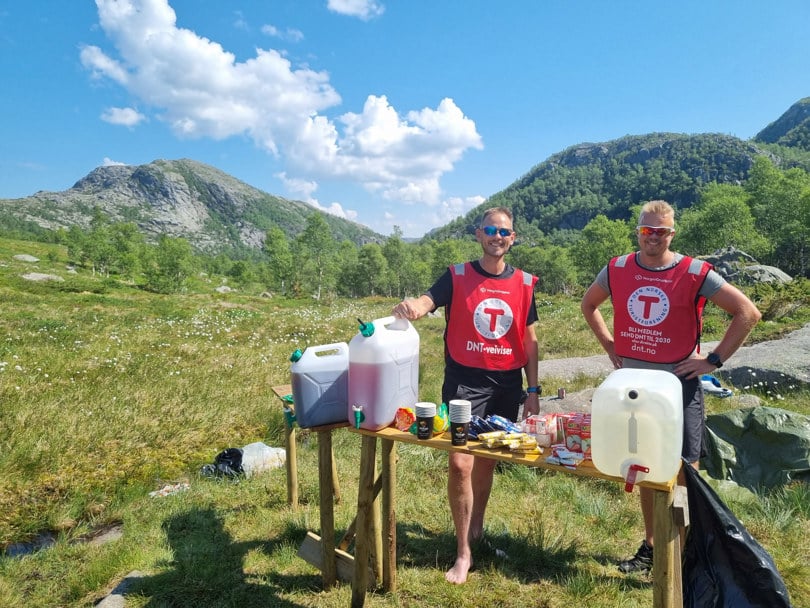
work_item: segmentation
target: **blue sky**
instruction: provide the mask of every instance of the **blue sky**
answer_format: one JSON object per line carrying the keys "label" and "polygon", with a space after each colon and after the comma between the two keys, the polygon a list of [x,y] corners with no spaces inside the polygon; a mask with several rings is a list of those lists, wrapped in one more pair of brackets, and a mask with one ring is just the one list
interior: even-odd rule
{"label": "blue sky", "polygon": [[398,225],[406,237],[416,237],[467,212],[553,154],[573,145],[653,132],[722,133],[749,139],[810,92],[810,1],[686,0],[680,2],[508,0],[499,3],[470,0],[37,0],[0,3],[0,198],[22,198],[38,191],[64,191],[96,167],[105,164],[142,164],[158,159],[188,158],[208,163],[265,192],[304,201],[388,235]]}

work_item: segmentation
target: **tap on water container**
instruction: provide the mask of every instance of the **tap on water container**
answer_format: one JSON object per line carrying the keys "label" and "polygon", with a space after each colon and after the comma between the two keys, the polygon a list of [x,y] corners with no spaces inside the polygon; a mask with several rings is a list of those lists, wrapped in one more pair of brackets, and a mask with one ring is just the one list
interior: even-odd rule
{"label": "tap on water container", "polygon": [[593,464],[601,473],[621,477],[630,483],[636,473],[635,482],[645,481],[666,483],[676,475],[680,468],[683,437],[683,411],[681,382],[674,374],[665,371],[627,368],[613,371],[594,392],[592,403],[591,427],[592,441],[591,447]]}
{"label": "tap on water container", "polygon": [[349,347],[346,342],[307,347],[304,351],[296,350],[290,358],[291,364],[291,381],[296,420],[301,429],[341,422],[345,422],[345,413],[348,400],[348,379]]}
{"label": "tap on water container", "polygon": [[409,320],[389,316],[366,323],[360,321],[359,331],[349,343],[348,395],[348,420],[354,427],[377,431],[391,424],[394,420],[397,410],[402,407],[413,407],[418,400],[419,358],[419,335]]}

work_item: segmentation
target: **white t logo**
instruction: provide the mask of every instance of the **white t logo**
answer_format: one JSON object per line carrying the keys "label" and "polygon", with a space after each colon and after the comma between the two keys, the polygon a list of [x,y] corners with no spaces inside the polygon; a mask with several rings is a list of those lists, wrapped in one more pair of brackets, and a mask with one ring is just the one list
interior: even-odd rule
{"label": "white t logo", "polygon": [[637,289],[628,297],[627,308],[629,314],[635,323],[647,327],[657,325],[665,320],[670,310],[670,302],[666,293],[657,287],[653,286],[645,286]]}
{"label": "white t logo", "polygon": [[480,302],[476,307],[473,314],[473,318],[476,329],[482,336],[488,339],[498,339],[505,335],[511,327],[514,321],[514,316],[511,307],[503,300],[496,298],[489,298]]}

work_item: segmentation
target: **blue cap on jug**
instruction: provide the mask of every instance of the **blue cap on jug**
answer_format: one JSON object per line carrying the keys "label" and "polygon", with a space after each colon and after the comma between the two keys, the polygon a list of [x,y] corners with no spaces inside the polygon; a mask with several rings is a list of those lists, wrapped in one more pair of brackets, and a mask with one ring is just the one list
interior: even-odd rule
{"label": "blue cap on jug", "polygon": [[359,323],[359,330],[361,334],[365,337],[371,337],[374,333],[375,330],[373,322],[371,323],[367,323],[358,318],[357,320]]}
{"label": "blue cap on jug", "polygon": [[289,361],[294,363],[298,361],[302,358],[303,354],[303,353],[300,349],[296,349],[292,354],[289,359]]}

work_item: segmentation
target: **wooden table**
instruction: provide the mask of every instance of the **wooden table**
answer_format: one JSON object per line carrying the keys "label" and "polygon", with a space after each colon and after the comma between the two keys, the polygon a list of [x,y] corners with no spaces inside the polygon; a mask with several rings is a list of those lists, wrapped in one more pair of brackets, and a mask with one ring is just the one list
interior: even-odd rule
{"label": "wooden table", "polygon": [[[587,460],[574,469],[545,463],[547,453],[539,455],[513,454],[506,450],[491,450],[474,440],[463,446],[453,446],[447,434],[426,440],[418,440],[415,435],[389,427],[376,431],[348,427],[350,431],[363,435],[362,442],[357,514],[355,524],[354,576],[352,582],[352,607],[364,607],[369,583],[369,557],[376,553],[372,546],[381,546],[382,563],[373,569],[381,568],[383,591],[396,592],[396,461],[395,442],[413,443],[450,452],[461,452],[492,459],[546,469],[584,477],[607,479],[624,484],[623,478],[602,474]],[[653,599],[655,608],[682,608],[681,564],[679,532],[675,519],[676,479],[666,483],[641,482],[637,485],[653,489],[655,516],[654,526],[655,544],[653,575]],[[379,438],[382,449],[381,483],[376,484],[382,493],[382,526],[374,525],[374,513],[376,465],[376,447]],[[375,530],[380,538],[373,538]]]}
{"label": "wooden table", "polygon": [[[340,492],[332,444],[332,431],[337,428],[349,427],[349,421],[313,427],[309,430],[316,432],[318,437],[320,526],[320,538],[316,537],[322,552],[318,565],[321,569],[324,588],[328,588],[336,584],[337,574],[336,548],[334,536],[334,502],[340,500]],[[294,508],[298,507],[298,485],[296,439],[294,404],[288,401],[287,397],[291,394],[291,385],[272,386],[272,391],[285,404],[285,442],[288,504]]]}

